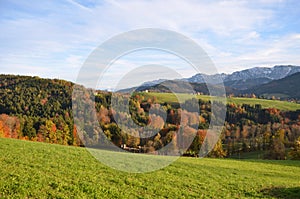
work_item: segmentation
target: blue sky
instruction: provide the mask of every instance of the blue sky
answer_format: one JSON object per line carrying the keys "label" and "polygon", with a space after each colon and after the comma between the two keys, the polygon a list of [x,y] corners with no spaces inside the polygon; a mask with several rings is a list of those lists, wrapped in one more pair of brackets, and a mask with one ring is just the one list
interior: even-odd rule
{"label": "blue sky", "polygon": [[[90,53],[103,42],[117,34],[139,28],[161,28],[176,31],[185,35],[197,42],[208,54],[215,64],[219,72],[230,73],[234,71],[259,66],[272,66],[278,64],[289,64],[300,65],[300,3],[296,0],[292,1],[288,0],[210,1],[206,0],[200,1],[193,0],[181,1],[168,0],[164,1],[154,0],[104,1],[82,0],[38,1],[0,0],[0,65],[1,69],[0,73],[34,75],[44,77],[65,79],[75,81],[80,68]],[[110,88],[128,71],[139,65],[145,65],[158,62],[172,66],[184,77],[191,76],[195,72],[173,57],[160,52],[144,52],[135,56],[131,55],[118,60],[100,86],[102,88]]]}

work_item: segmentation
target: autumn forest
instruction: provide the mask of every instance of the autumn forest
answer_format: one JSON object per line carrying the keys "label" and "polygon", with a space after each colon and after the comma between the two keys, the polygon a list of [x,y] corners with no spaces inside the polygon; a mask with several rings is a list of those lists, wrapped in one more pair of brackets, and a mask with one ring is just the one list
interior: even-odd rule
{"label": "autumn forest", "polygon": [[[74,84],[66,81],[54,79],[54,80],[23,76],[0,75],[0,137],[12,138],[74,146],[97,145],[104,139],[103,134],[118,147],[124,146],[130,151],[144,153],[159,153],[156,151],[173,141],[173,147],[181,149],[181,141],[176,139],[176,134],[180,129],[182,125],[189,127],[197,126],[197,132],[192,128],[185,128],[182,134],[184,138],[193,138],[187,150],[179,150],[180,155],[197,157],[205,138],[211,117],[211,102],[198,99],[200,117],[183,108],[178,103],[168,102],[160,103],[161,108],[167,113],[165,120],[158,114],[149,114],[149,109],[158,105],[156,97],[149,96],[142,92],[133,93],[129,98],[129,113],[125,110],[116,112],[111,106],[112,92],[86,90],[85,97],[95,99],[95,107],[97,114],[98,128],[89,120],[90,110],[86,109],[81,115],[79,126],[74,125],[72,109],[72,92]],[[300,110],[293,111],[289,110],[281,110],[274,108],[264,108],[259,104],[253,105],[245,104],[239,105],[230,103],[226,105],[227,110],[224,127],[220,139],[208,156],[225,158],[253,152],[259,153],[259,158],[270,159],[300,159]],[[151,129],[155,129],[160,133],[146,138],[140,138],[141,131],[129,127],[134,125],[145,126],[151,122]],[[116,118],[120,121],[127,121],[126,118],[131,118],[134,123],[122,127],[122,124],[116,123]],[[118,101],[114,104],[121,104],[125,98],[125,94],[118,94]],[[83,104],[75,103],[75,107]],[[181,118],[183,112],[186,118]],[[188,99],[185,104],[191,103]]]}

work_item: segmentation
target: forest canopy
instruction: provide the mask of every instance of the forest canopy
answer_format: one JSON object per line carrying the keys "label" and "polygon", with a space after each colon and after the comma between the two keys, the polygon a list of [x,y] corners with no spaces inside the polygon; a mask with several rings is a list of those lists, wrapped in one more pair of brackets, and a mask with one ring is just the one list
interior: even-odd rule
{"label": "forest canopy", "polygon": [[[211,118],[211,101],[197,100],[200,115],[193,114],[193,110],[183,109],[190,106],[179,107],[178,103],[162,102],[158,103],[156,97],[150,97],[141,92],[137,92],[128,97],[124,94],[118,94],[116,105],[120,104],[125,98],[129,99],[129,111],[120,109],[117,113],[111,105],[111,92],[86,90],[84,98],[95,100],[94,107],[96,109],[97,129],[89,118],[90,110],[80,113],[82,116],[80,126],[75,126],[72,109],[72,93],[74,84],[67,81],[55,79],[44,79],[37,77],[5,75],[0,75],[0,137],[4,137],[76,146],[93,145],[100,144],[104,134],[106,138],[117,146],[136,152],[158,153],[157,151],[172,142],[172,147],[180,149],[182,142],[176,135],[183,125],[190,127],[197,126],[196,131],[186,127],[183,133],[184,140],[192,136],[193,140],[187,150],[177,150],[182,155],[197,156],[206,136]],[[230,157],[236,154],[245,153],[253,151],[263,151],[264,158],[277,159],[299,159],[300,115],[300,110],[294,111],[286,111],[273,108],[262,108],[260,104],[254,105],[245,104],[239,105],[232,103],[226,105],[227,109],[225,122],[221,137],[209,155],[211,157]],[[146,126],[150,123],[152,129],[156,129],[158,133],[150,137],[142,138],[143,131],[132,127],[135,125]],[[158,114],[149,114],[149,109],[157,104],[167,113],[165,119]],[[129,121],[128,118],[132,118],[133,123],[125,127],[116,122],[116,118],[120,121]],[[76,102],[75,106],[83,106]],[[186,118],[181,118],[183,112]],[[185,103],[190,103],[188,99]]]}

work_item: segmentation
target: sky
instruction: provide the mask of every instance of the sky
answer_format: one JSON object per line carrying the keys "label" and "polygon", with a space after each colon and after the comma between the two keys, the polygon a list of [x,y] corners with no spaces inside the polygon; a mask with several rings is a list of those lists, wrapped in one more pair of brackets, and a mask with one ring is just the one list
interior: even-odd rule
{"label": "sky", "polygon": [[[231,1],[187,0],[183,1],[169,0],[162,1],[158,0],[131,0],[127,1],[117,0],[98,1],[90,0],[64,0],[40,1],[0,0],[0,73],[6,74],[35,75],[42,77],[66,79],[75,82],[81,67],[90,54],[101,44],[111,38],[124,32],[142,28],[157,28],[175,31],[188,37],[201,46],[211,59],[216,67],[219,73],[228,73],[253,67],[268,67],[285,64],[300,65],[300,1],[296,0],[235,0]],[[102,88],[113,89],[120,79],[137,67],[154,64],[158,64],[170,67],[183,77],[188,77],[195,74],[195,70],[187,63],[175,56],[165,52],[148,50],[141,52],[136,52],[119,58],[107,70],[98,86]]]}

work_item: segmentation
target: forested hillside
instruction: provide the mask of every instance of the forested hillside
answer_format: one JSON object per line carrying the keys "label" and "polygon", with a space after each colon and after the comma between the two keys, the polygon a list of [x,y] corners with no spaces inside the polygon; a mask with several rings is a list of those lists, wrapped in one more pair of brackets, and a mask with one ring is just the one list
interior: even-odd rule
{"label": "forested hillside", "polygon": [[[83,96],[86,100],[95,98],[95,107],[97,111],[97,120],[100,126],[94,129],[94,125],[90,120],[90,110],[86,109],[80,114],[78,126],[74,125],[72,112],[72,93],[73,83],[61,80],[42,79],[37,77],[30,77],[6,75],[1,75],[0,97],[0,137],[7,137],[68,145],[97,145],[103,138],[101,132],[118,147],[125,144],[129,150],[154,153],[174,140],[173,148],[181,148],[181,141],[176,139],[182,125],[187,127],[182,133],[184,140],[196,136],[187,151],[179,151],[182,155],[196,156],[203,143],[211,117],[211,101],[198,100],[201,116],[195,115],[191,109],[186,109],[182,107],[189,107],[192,101],[186,100],[180,108],[179,103],[159,102],[155,96],[150,97],[142,93],[136,92],[129,98],[122,94],[117,94],[117,104],[123,103],[125,98],[129,100],[130,112],[121,109],[117,112],[110,106],[111,94],[107,92],[86,90]],[[209,156],[214,157],[230,157],[235,154],[259,151],[264,151],[264,158],[283,159],[290,158],[295,159],[300,158],[300,148],[297,144],[300,136],[300,111],[287,111],[274,108],[264,108],[260,105],[236,104],[232,103],[227,105],[226,120],[221,138]],[[133,118],[133,122],[141,126],[145,126],[151,122],[151,128],[156,129],[160,132],[147,138],[139,138],[143,131],[133,128],[133,123],[125,126],[116,122],[116,117],[120,121],[124,121],[128,118]],[[167,112],[166,121],[159,115],[149,115],[150,107],[155,107],[157,103]],[[74,103],[73,107],[84,106],[84,104]],[[197,131],[190,127],[197,125]],[[181,115],[185,117],[182,121]]]}
{"label": "forested hillside", "polygon": [[73,133],[74,129],[72,114],[72,105],[71,100],[73,83],[61,80],[56,80],[44,79],[36,77],[5,75],[0,75],[0,96],[0,113],[2,114],[0,117],[0,136],[42,141],[63,144],[76,145],[76,140]]}
{"label": "forested hillside", "polygon": [[287,99],[300,99],[300,91],[299,87],[300,83],[300,73],[297,73],[290,76],[264,84],[250,89],[245,91],[245,93],[255,93],[256,95],[263,96],[271,98],[273,96],[278,98]]}

